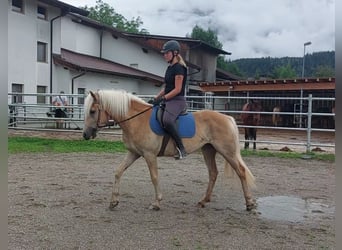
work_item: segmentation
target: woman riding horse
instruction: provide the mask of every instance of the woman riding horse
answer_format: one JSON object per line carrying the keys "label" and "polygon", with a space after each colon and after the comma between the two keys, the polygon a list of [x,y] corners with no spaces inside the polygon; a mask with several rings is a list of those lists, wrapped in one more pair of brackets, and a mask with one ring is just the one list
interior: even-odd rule
{"label": "woman riding horse", "polygon": [[[114,209],[119,204],[119,188],[121,177],[125,171],[140,157],[144,158],[148,166],[155,193],[155,201],[150,205],[152,209],[159,210],[162,196],[159,184],[157,160],[157,156],[174,156],[177,150],[173,142],[168,142],[164,145],[164,136],[156,134],[151,128],[149,122],[151,118],[152,110],[152,105],[137,97],[124,91],[111,90],[100,90],[94,93],[92,91],[85,99],[83,138],[86,139],[95,138],[99,128],[106,126],[113,120],[122,128],[122,138],[128,152],[124,160],[116,170],[110,205],[110,209]],[[193,113],[195,132],[193,136],[184,138],[184,143],[187,153],[197,152],[201,149],[209,174],[209,180],[206,192],[203,197],[198,203],[199,207],[204,207],[207,202],[210,202],[213,190],[218,174],[218,169],[216,163],[216,154],[219,153],[225,160],[225,171],[229,172],[231,167],[240,179],[246,204],[246,209],[251,211],[255,206],[255,202],[249,189],[254,186],[254,177],[243,160],[240,153],[239,133],[237,125],[233,117],[225,115],[215,111],[209,110],[202,110]],[[161,148],[164,148],[163,153],[160,154]]]}

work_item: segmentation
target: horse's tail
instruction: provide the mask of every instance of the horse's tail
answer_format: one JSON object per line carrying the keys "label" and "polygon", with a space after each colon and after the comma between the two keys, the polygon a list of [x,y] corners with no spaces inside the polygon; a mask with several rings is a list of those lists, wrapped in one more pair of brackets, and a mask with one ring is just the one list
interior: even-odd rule
{"label": "horse's tail", "polygon": [[[234,118],[230,117],[229,116],[234,131],[230,131],[232,132],[232,136],[234,136],[235,150],[235,156],[239,166],[237,167],[237,171],[239,171],[243,172],[246,178],[246,181],[249,188],[254,188],[256,187],[255,182],[255,178],[246,164],[242,158],[240,150],[239,133],[238,127]],[[229,178],[234,178],[238,177],[236,172],[235,170],[234,172],[232,167],[228,161],[225,161],[225,165],[224,170],[225,176]]]}

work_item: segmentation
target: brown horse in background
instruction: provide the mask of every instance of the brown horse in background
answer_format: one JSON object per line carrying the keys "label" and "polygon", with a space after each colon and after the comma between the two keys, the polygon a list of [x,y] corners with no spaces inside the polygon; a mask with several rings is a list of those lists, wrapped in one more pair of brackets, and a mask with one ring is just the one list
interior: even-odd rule
{"label": "brown horse in background", "polygon": [[[262,109],[261,105],[258,101],[254,100],[252,100],[243,105],[242,111],[244,111],[241,115],[242,124],[246,126],[258,126],[260,121],[260,112]],[[253,141],[253,148],[255,151],[256,147],[256,138],[257,128],[255,127],[246,127],[245,130],[245,143],[244,148],[247,149],[249,148],[249,140]]]}

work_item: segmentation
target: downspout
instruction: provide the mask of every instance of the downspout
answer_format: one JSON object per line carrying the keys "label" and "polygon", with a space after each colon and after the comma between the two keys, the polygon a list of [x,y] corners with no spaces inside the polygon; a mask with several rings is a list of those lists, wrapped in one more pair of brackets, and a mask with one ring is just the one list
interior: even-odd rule
{"label": "downspout", "polygon": [[103,29],[101,29],[100,38],[100,55],[99,56],[101,60],[102,58],[102,48],[103,34]]}
{"label": "downspout", "polygon": [[[71,87],[71,91],[72,93],[70,94],[74,94],[74,81],[75,79],[80,77],[86,74],[86,72],[84,72],[80,73],[80,74],[73,77],[72,80]],[[74,99],[72,96],[72,103],[71,103],[73,107],[74,102]]]}
{"label": "downspout", "polygon": [[[53,22],[57,19],[67,14],[63,11],[61,12],[63,13],[55,17],[50,20],[50,94],[52,94],[53,76],[52,64],[53,62]],[[50,104],[52,101],[52,95],[50,95]]]}

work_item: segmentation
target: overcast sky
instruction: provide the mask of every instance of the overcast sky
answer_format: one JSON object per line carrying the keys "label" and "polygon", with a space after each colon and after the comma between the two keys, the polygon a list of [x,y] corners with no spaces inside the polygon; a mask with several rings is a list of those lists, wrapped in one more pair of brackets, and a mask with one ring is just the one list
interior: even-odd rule
{"label": "overcast sky", "polygon": [[[198,25],[206,30],[210,28],[217,31],[218,39],[223,45],[224,50],[233,53],[225,58],[233,60],[243,58],[280,57],[288,56],[295,57],[303,57],[304,43],[309,41],[313,43],[305,48],[306,53],[335,50],[335,0],[208,0],[204,1],[194,0],[173,0],[169,1],[153,0],[102,0],[114,8],[116,12],[122,15],[128,20],[139,16],[143,22],[142,28],[147,29],[151,35],[179,36],[183,37],[191,33],[193,26]],[[86,5],[95,6],[97,0],[60,0],[77,7]]]}

